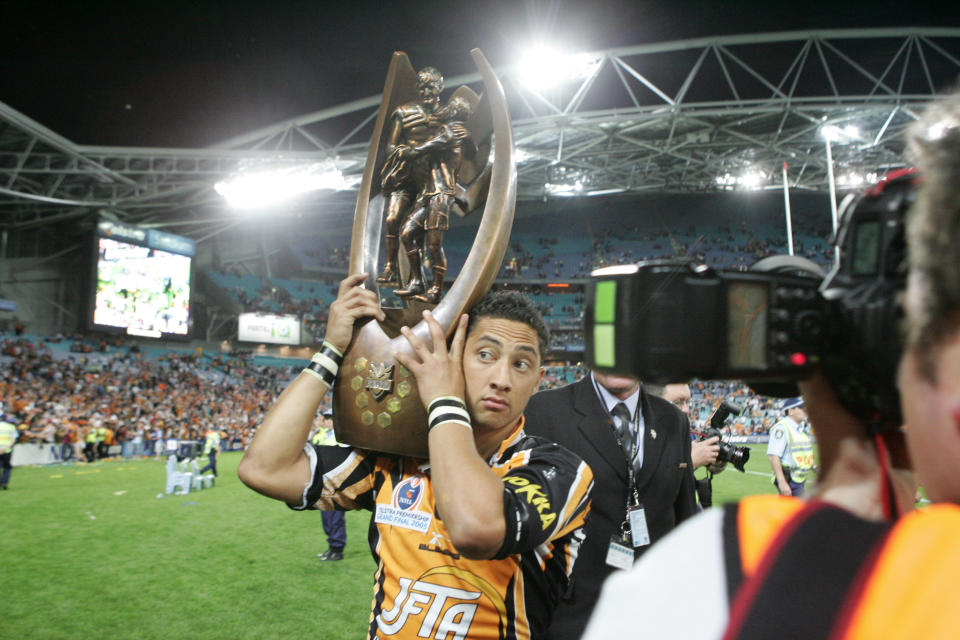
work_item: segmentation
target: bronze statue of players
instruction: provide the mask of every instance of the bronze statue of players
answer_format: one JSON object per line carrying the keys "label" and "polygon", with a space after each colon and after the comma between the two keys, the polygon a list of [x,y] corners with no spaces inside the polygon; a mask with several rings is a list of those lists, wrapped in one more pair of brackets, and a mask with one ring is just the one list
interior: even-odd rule
{"label": "bronze statue of players", "polygon": [[[394,293],[403,298],[412,296],[434,305],[440,301],[446,269],[446,260],[442,245],[443,233],[449,226],[449,217],[459,192],[465,191],[457,182],[464,154],[475,155],[476,148],[465,122],[472,112],[472,105],[463,95],[453,95],[446,106],[440,106],[440,95],[443,89],[443,77],[434,67],[426,67],[417,73],[418,99],[395,108],[390,119],[386,159],[381,170],[381,187],[385,200],[385,228],[384,241],[386,258],[384,268],[377,280],[382,284],[400,286],[399,249],[401,240],[409,266],[409,276],[405,287],[395,289]],[[426,257],[429,261],[433,277],[430,289],[425,289],[423,268]],[[468,206],[460,199],[461,208]]]}

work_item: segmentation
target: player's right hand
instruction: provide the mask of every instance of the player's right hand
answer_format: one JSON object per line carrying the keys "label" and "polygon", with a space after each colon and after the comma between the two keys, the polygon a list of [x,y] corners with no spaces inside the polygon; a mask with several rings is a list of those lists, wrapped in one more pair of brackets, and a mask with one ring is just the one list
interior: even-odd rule
{"label": "player's right hand", "polygon": [[346,350],[352,337],[354,324],[357,319],[363,317],[375,317],[381,321],[385,320],[385,314],[379,305],[376,294],[362,286],[367,276],[366,272],[348,275],[340,284],[337,299],[330,305],[325,340],[342,353]]}

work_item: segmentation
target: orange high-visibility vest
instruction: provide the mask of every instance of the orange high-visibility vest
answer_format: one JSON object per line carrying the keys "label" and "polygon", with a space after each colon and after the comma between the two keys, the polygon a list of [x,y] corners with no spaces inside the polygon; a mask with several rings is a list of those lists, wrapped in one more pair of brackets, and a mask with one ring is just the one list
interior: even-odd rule
{"label": "orange high-visibility vest", "polygon": [[[955,639],[960,629],[960,609],[957,605],[957,597],[960,593],[957,574],[960,562],[960,505],[940,504],[908,513],[889,528],[876,547],[860,563],[858,573],[837,616],[825,619],[825,637],[846,640],[909,637],[929,639]],[[783,543],[778,537],[798,516],[806,504],[798,499],[775,496],[753,496],[743,500],[733,509],[728,509],[727,518],[736,513],[736,527],[725,526],[725,538],[735,534],[737,540],[725,540],[725,549],[738,551],[743,581],[731,599],[735,608],[742,591],[758,570],[772,560],[766,556],[772,545]],[[817,589],[816,580],[796,584],[798,590]],[[817,609],[803,612],[813,618],[821,614]],[[782,593],[784,603],[798,594]],[[822,573],[822,580],[829,580],[829,566]],[[816,557],[797,561],[815,563]],[[731,554],[728,550],[728,573]],[[751,637],[748,632],[738,637]]]}

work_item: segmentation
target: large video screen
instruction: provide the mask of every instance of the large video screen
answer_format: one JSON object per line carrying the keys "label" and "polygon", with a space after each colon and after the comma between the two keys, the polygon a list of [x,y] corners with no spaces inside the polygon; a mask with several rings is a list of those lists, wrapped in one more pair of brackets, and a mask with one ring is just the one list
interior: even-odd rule
{"label": "large video screen", "polygon": [[191,257],[98,235],[97,245],[95,301],[93,307],[93,324],[100,327],[124,328],[128,334],[158,338],[164,335],[188,336],[190,321]]}

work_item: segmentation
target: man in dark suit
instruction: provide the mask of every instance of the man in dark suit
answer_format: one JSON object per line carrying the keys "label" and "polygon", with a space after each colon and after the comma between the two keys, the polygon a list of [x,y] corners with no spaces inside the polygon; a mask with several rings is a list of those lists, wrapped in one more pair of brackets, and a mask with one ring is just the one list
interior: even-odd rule
{"label": "man in dark suit", "polygon": [[[594,372],[570,386],[539,392],[531,398],[526,411],[526,431],[553,440],[581,456],[594,472],[591,514],[588,519],[570,587],[555,610],[549,636],[554,640],[579,639],[596,604],[603,580],[618,567],[626,568],[657,540],[665,535],[681,521],[697,512],[692,464],[689,422],[685,414],[669,402],[645,392],[635,379]],[[625,521],[630,526],[632,535],[621,536]]]}

